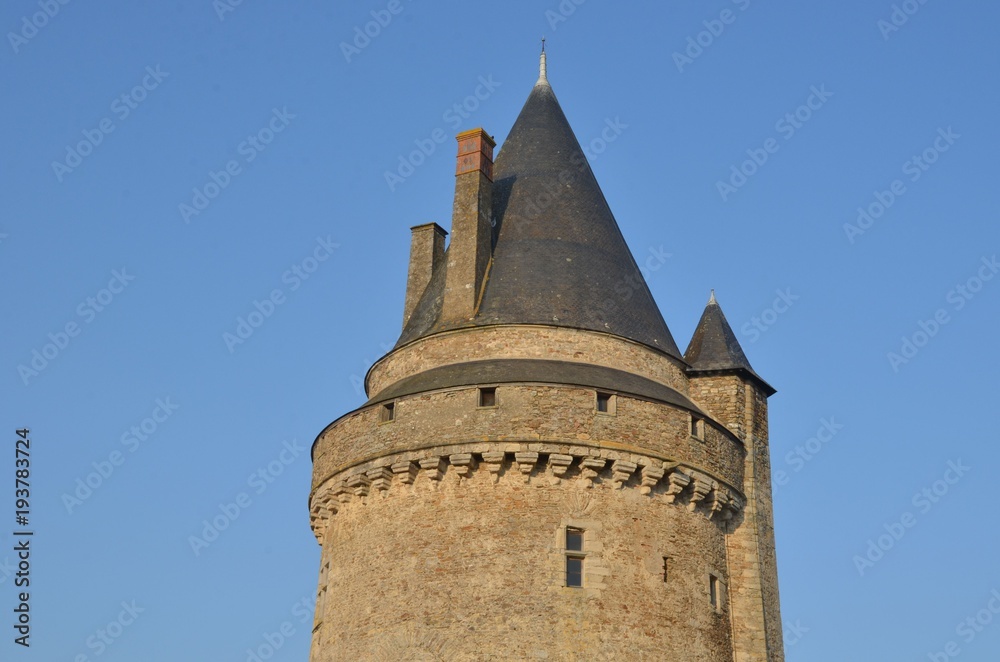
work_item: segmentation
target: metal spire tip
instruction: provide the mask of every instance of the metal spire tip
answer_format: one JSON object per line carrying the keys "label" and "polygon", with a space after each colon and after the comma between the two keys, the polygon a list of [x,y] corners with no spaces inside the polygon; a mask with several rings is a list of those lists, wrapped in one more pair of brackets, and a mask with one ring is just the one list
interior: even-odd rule
{"label": "metal spire tip", "polygon": [[535,85],[548,85],[547,77],[546,64],[545,39],[543,36],[542,41],[542,48],[540,56],[539,74],[539,78]]}

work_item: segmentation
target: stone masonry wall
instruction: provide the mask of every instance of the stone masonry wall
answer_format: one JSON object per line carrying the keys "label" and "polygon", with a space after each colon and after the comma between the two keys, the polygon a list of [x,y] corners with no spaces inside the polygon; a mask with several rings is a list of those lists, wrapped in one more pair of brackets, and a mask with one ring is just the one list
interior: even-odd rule
{"label": "stone masonry wall", "polygon": [[446,253],[447,271],[440,319],[452,323],[463,323],[474,317],[477,303],[491,250],[490,212],[492,204],[492,181],[481,171],[477,170],[456,175],[452,225],[451,245]]}
{"label": "stone masonry wall", "polygon": [[596,332],[565,328],[527,325],[507,325],[503,326],[477,327],[432,335],[400,348],[380,359],[371,369],[366,379],[367,392],[373,396],[403,378],[435,367],[475,360],[507,358],[545,359],[580,362],[628,371],[667,385],[687,395],[688,385],[681,363],[640,344],[617,337]]}
{"label": "stone masonry wall", "polygon": [[693,400],[726,426],[732,433],[742,440],[746,440],[746,421],[745,417],[746,403],[746,390],[747,386],[743,380],[736,376],[715,376],[711,377],[695,377],[690,380],[690,395]]}
{"label": "stone masonry wall", "polygon": [[[586,482],[581,476],[553,482],[547,473],[526,476],[510,461],[494,473],[481,464],[462,473],[451,468],[436,479],[421,471],[408,483],[399,480],[342,501],[324,536],[324,562],[329,561],[326,590],[317,608],[316,645],[311,662],[367,660],[550,660],[675,660],[679,662],[728,662],[733,659],[725,587],[727,583],[725,533],[718,522],[663,498],[661,487],[644,495],[634,480],[616,486],[610,468]],[[565,527],[579,527],[585,531],[583,588],[565,587]],[[714,608],[709,597],[709,574],[718,577],[719,604]]]}
{"label": "stone masonry wall", "polygon": [[[766,398],[755,386],[734,375],[687,377],[680,362],[635,343],[599,333],[552,327],[519,325],[465,329],[430,336],[394,351],[374,365],[367,380],[372,395],[403,378],[441,365],[494,358],[535,358],[582,362],[625,370],[670,386],[688,396],[712,418],[692,424],[692,411],[616,393],[607,412],[597,412],[595,389],[567,385],[519,383],[497,385],[495,406],[480,407],[477,387],[455,387],[395,399],[390,421],[381,403],[359,409],[334,422],[315,440],[311,521],[323,548],[312,662],[343,660],[693,660],[713,662],[783,662],[773,531]],[[565,587],[566,526],[585,530],[584,587]],[[710,576],[716,580],[716,604],[710,598]]]}
{"label": "stone masonry wall", "polygon": [[413,395],[395,401],[393,422],[381,422],[382,405],[375,405],[361,409],[342,419],[321,434],[314,447],[313,491],[334,474],[355,464],[404,450],[414,450],[449,443],[463,443],[479,440],[508,441],[563,442],[591,447],[641,451],[699,468],[733,486],[742,486],[745,449],[727,433],[710,421],[705,422],[703,440],[690,436],[690,413],[669,405],[615,395],[613,415],[595,411],[595,390],[580,387],[504,384],[496,389],[497,407],[478,407],[478,390],[474,386]]}
{"label": "stone masonry wall", "polygon": [[763,606],[764,606],[769,660],[775,662],[783,662],[784,658],[775,544],[768,422],[768,399],[758,388],[749,388],[752,405],[753,454],[756,466],[754,471],[755,489],[755,513],[756,517]]}
{"label": "stone masonry wall", "polygon": [[730,596],[733,613],[733,638],[736,651],[734,662],[784,661],[778,593],[774,538],[767,418],[767,399],[760,389],[735,375],[694,376],[691,381],[692,398],[745,440],[748,450],[746,455],[743,486],[747,499],[747,504],[727,541],[730,579]]}

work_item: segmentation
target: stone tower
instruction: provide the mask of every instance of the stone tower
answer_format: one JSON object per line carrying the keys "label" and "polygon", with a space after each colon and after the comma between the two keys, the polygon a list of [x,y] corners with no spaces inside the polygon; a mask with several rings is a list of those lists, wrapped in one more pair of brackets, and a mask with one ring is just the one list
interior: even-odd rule
{"label": "stone tower", "polygon": [[543,52],[541,74],[493,164],[494,140],[480,128],[460,134],[451,235],[435,223],[413,227],[402,335],[393,349],[373,365],[365,379],[369,400],[323,429],[313,446],[312,527],[323,549],[311,662],[370,660],[652,660],[740,662],[783,660],[771,502],[766,399],[775,391],[753,371],[713,294],[686,353],[680,354],[545,75]]}

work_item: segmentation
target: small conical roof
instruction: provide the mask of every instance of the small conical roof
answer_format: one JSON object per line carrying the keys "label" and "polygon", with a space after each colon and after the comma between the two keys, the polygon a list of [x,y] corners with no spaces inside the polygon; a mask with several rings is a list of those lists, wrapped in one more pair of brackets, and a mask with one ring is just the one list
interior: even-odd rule
{"label": "small conical roof", "polygon": [[716,299],[713,289],[708,303],[698,324],[683,358],[692,367],[689,372],[732,371],[742,371],[748,374],[762,385],[769,395],[775,392],[753,369]]}
{"label": "small conical roof", "polygon": [[[493,194],[494,242],[493,257],[479,309],[470,325],[519,324],[542,324],[592,330],[618,335],[657,349],[679,359],[681,354],[650,292],[546,76],[543,59],[539,77],[495,161]],[[436,273],[399,340],[401,344],[445,329],[438,321],[444,278]]]}

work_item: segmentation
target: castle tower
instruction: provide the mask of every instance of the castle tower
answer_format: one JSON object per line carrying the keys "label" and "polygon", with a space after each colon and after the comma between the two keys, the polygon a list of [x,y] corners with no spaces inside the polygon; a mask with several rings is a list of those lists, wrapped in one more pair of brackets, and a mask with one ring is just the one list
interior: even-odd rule
{"label": "castle tower", "polygon": [[655,660],[740,662],[783,661],[772,517],[766,402],[774,390],[753,371],[713,295],[683,357],[648,289],[546,76],[543,53],[541,74],[493,164],[493,139],[481,128],[459,134],[454,206],[449,247],[444,229],[433,223],[413,227],[403,329],[396,346],[372,366],[365,380],[369,401],[330,424],[314,443],[310,518],[322,552],[311,660]]}

